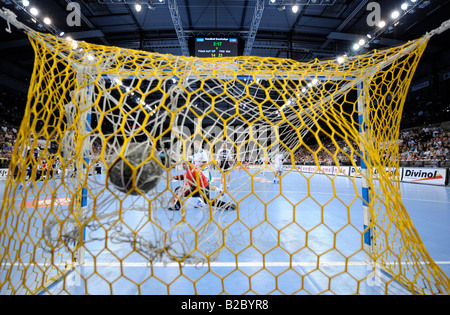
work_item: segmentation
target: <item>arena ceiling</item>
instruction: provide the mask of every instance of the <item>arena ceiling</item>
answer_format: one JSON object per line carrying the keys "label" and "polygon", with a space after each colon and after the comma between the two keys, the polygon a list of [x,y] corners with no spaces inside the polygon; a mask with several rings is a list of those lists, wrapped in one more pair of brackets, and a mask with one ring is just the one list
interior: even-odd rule
{"label": "arena ceiling", "polygon": [[[13,11],[21,22],[36,30],[55,34],[89,42],[175,55],[192,55],[192,39],[199,37],[236,37],[243,44],[241,54],[268,57],[289,58],[300,61],[308,61],[315,58],[331,59],[346,53],[355,54],[369,50],[399,45],[409,40],[415,39],[436,28],[450,18],[450,0],[381,0],[377,1],[361,0],[158,0],[27,0],[0,0],[1,6]],[[0,84],[26,92],[33,62],[32,48],[24,33],[12,28],[12,32],[0,31]],[[435,72],[450,67],[449,56],[450,30],[431,39],[423,61],[435,64],[417,75],[423,75],[435,68]],[[387,25],[382,28],[370,23],[378,19],[385,21]],[[353,50],[353,46],[362,39],[366,41],[359,50]],[[33,6],[40,12],[35,17],[29,12]],[[299,4],[297,13],[292,10],[293,4]],[[391,14],[397,9],[399,17],[392,18]],[[49,25],[44,22],[45,16],[52,20]],[[140,11],[136,11],[136,3],[141,5]],[[3,25],[6,29],[8,24],[3,20]],[[409,6],[400,8],[405,2]]]}

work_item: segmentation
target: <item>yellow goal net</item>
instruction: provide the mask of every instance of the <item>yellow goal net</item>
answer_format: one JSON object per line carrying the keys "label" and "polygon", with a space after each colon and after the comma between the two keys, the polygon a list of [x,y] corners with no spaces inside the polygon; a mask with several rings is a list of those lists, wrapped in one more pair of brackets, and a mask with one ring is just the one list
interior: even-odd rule
{"label": "yellow goal net", "polygon": [[15,144],[0,211],[0,294],[314,294],[392,294],[400,292],[415,294],[449,294],[450,281],[428,254],[401,200],[398,165],[398,139],[401,113],[411,80],[429,37],[411,41],[401,46],[337,60],[315,60],[305,63],[285,59],[252,57],[198,59],[96,45],[29,31],[28,35],[35,52],[35,61],[25,114]]}

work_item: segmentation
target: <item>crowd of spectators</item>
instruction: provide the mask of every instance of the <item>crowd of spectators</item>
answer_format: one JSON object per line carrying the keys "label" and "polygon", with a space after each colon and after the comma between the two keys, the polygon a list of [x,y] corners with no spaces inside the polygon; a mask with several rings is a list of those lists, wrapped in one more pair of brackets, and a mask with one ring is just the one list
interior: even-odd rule
{"label": "crowd of spectators", "polygon": [[21,120],[24,110],[24,105],[26,101],[26,95],[18,93],[4,87],[0,87],[0,168],[8,168],[13,148]]}
{"label": "crowd of spectators", "polygon": [[[450,131],[437,125],[410,128],[400,131],[399,140],[399,160],[400,166],[431,167],[450,167]],[[334,165],[338,164],[342,166],[350,165],[354,162],[358,163],[358,148],[357,144],[353,142],[349,143],[342,141],[336,142],[339,148],[335,148],[330,140],[319,145],[312,145],[308,147],[302,147],[294,153],[296,164],[311,165],[318,163],[321,165]],[[285,162],[291,164],[290,157]]]}
{"label": "crowd of spectators", "polygon": [[0,168],[8,168],[12,153],[14,143],[17,136],[18,128],[17,126],[12,126],[7,124],[3,122],[0,127]]}
{"label": "crowd of spectators", "polygon": [[449,153],[450,145],[450,132],[436,125],[435,126],[431,126],[411,128],[400,131],[399,141],[400,165],[409,166],[436,166],[446,167],[450,166],[450,157]]}
{"label": "crowd of spectators", "polygon": [[[352,161],[357,161],[358,157],[357,150],[357,144],[353,142],[348,143],[344,141],[337,141],[338,149],[333,145],[331,141],[325,141],[321,145],[317,144],[307,146],[303,146],[294,153],[295,160],[295,164],[306,165],[313,165],[317,163],[320,165],[342,165],[340,166],[352,165]],[[291,163],[289,156],[285,162]]]}

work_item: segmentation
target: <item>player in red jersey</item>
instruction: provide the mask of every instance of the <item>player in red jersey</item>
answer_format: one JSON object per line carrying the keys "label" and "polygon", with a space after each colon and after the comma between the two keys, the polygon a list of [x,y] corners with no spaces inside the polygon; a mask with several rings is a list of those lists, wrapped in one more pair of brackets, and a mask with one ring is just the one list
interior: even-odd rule
{"label": "player in red jersey", "polygon": [[178,180],[183,180],[183,184],[178,187],[175,191],[177,196],[171,200],[168,210],[178,210],[181,208],[181,204],[180,200],[187,196],[194,197],[198,197],[202,198],[205,204],[210,204],[215,207],[228,210],[235,210],[237,205],[230,203],[226,203],[222,201],[218,200],[210,201],[210,187],[208,181],[204,175],[189,163],[186,161],[181,161],[182,167],[185,172],[183,175],[178,175],[173,177],[173,179]]}

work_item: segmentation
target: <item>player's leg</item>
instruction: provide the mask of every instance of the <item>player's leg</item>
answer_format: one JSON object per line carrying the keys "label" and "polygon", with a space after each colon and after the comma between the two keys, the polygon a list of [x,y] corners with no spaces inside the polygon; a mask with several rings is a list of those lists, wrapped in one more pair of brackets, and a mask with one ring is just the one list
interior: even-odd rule
{"label": "player's leg", "polygon": [[[216,208],[219,208],[225,210],[236,210],[236,205],[232,203],[227,203],[217,199],[212,202],[212,206]],[[200,194],[202,198],[206,203],[210,203],[210,188],[209,186],[203,189],[204,195]],[[203,197],[205,196],[206,198]]]}
{"label": "player's leg", "polygon": [[176,196],[173,197],[169,203],[169,204],[168,210],[175,211],[173,210],[177,211],[180,210],[181,206],[181,204],[180,200],[182,199],[190,193],[190,189],[188,187],[182,186],[178,186],[175,190],[174,192]]}

